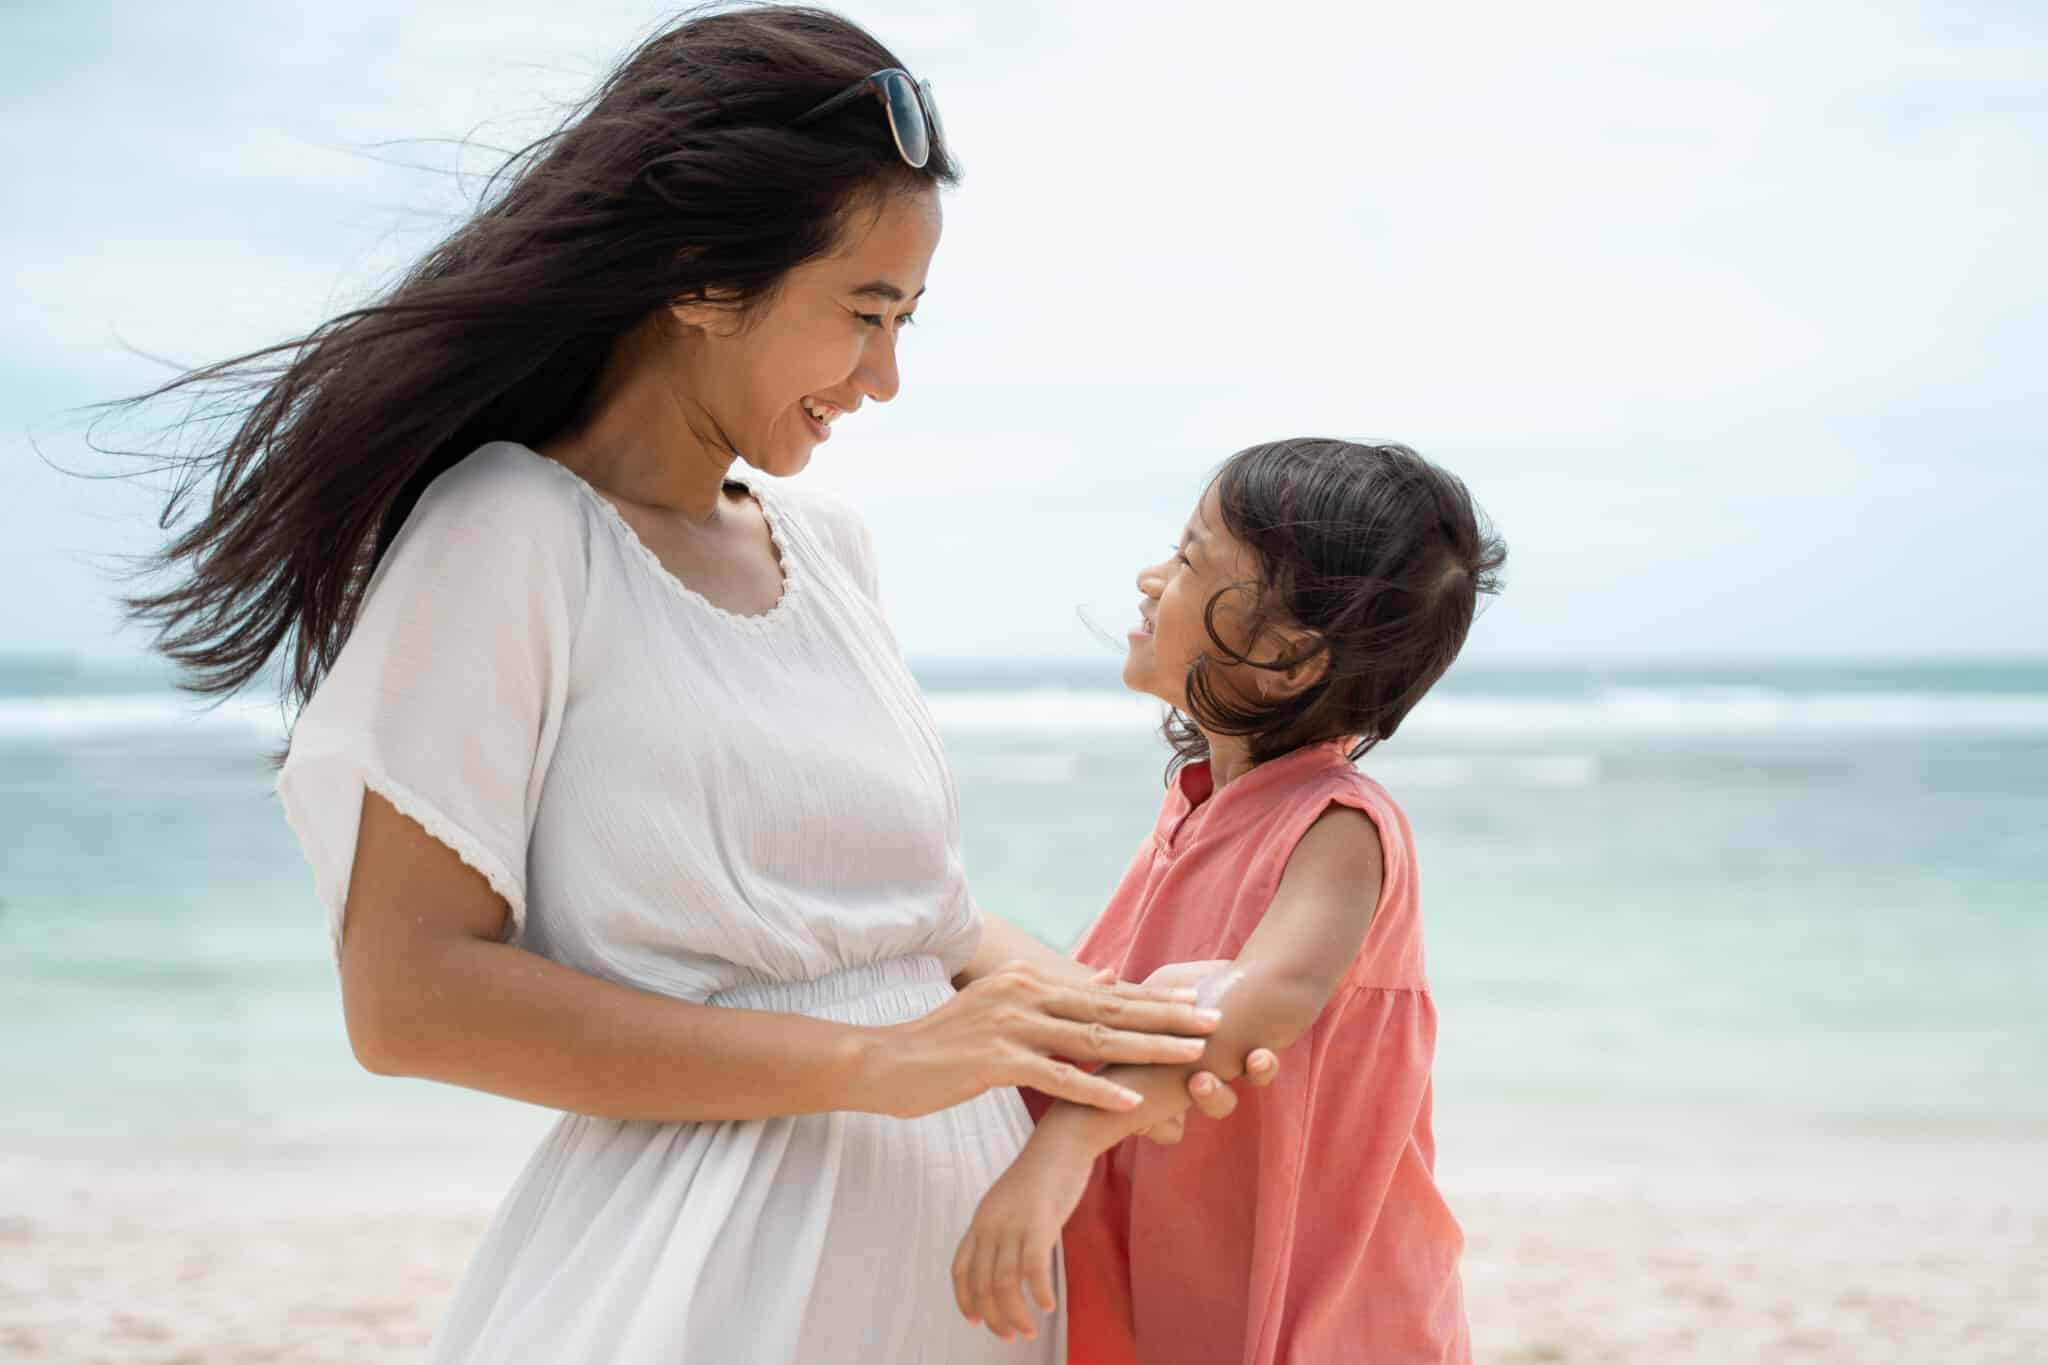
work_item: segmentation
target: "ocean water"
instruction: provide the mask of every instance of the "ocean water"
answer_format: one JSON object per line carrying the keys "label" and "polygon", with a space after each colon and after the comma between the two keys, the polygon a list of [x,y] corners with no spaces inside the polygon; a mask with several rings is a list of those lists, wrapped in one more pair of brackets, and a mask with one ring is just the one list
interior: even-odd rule
{"label": "ocean water", "polygon": [[[1709,1133],[1846,1135],[1864,1142],[2048,1138],[2048,662],[2004,665],[1462,666],[1365,765],[1405,805],[1418,837],[1431,978],[1440,1009],[1439,1127],[1484,1123],[1535,1134],[1625,1128]],[[42,660],[0,660],[0,1141],[457,1142],[482,1131],[529,1131],[541,1116],[511,1102],[361,1073],[348,1055],[320,909],[271,790],[267,757],[282,735],[275,706],[236,703],[206,713],[147,678],[99,676]],[[1108,664],[920,668],[961,786],[967,866],[981,902],[1063,945],[1091,919],[1155,817],[1165,759],[1154,705],[1120,692]]]}

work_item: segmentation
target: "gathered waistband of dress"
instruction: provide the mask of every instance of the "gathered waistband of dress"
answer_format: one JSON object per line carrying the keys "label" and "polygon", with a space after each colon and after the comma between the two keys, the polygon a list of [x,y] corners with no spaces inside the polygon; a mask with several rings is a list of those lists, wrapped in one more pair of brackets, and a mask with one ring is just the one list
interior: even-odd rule
{"label": "gathered waistband of dress", "polygon": [[714,993],[704,1002],[710,1005],[798,1013],[830,1007],[901,989],[949,985],[950,977],[939,957],[923,954],[888,959],[844,969],[805,981],[755,983],[735,986]]}

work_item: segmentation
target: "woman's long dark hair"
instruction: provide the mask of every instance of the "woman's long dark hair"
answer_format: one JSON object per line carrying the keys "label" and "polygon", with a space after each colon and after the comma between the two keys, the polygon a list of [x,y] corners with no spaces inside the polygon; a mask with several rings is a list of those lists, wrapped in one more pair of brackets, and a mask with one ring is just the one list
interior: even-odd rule
{"label": "woman's long dark hair", "polygon": [[821,9],[751,6],[698,9],[630,54],[556,131],[512,156],[487,186],[480,209],[375,303],[340,314],[301,338],[189,372],[134,403],[181,391],[210,399],[228,435],[185,459],[161,522],[171,532],[196,485],[207,484],[207,507],[146,565],[172,583],[126,600],[193,692],[232,694],[288,646],[287,701],[310,696],[349,635],[369,577],[427,484],[482,443],[503,438],[537,446],[578,414],[616,340],[645,319],[676,302],[716,299],[746,310],[766,301],[790,269],[832,251],[847,212],[896,190],[954,183],[957,169],[942,146],[919,171],[901,161],[879,104],[862,99],[795,129],[793,119],[897,58],[858,26]]}
{"label": "woman's long dark hair", "polygon": [[[1187,712],[1169,712],[1164,732],[1175,753],[1168,773],[1210,755],[1205,731],[1245,738],[1254,764],[1308,745],[1343,738],[1354,738],[1353,759],[1393,734],[1406,715],[1456,659],[1483,597],[1499,592],[1506,551],[1460,480],[1401,444],[1368,445],[1323,438],[1298,438],[1247,448],[1227,461],[1213,480],[1225,528],[1252,553],[1260,581],[1222,589],[1205,606],[1205,626],[1215,652],[1197,657],[1186,679]],[[1246,697],[1217,677],[1217,663],[1277,671],[1321,658],[1322,676],[1292,697],[1269,701]],[[1245,650],[1235,650],[1216,631],[1216,610],[1231,595],[1247,598]],[[1268,631],[1278,625],[1305,631],[1311,643],[1291,654],[1276,648]]]}

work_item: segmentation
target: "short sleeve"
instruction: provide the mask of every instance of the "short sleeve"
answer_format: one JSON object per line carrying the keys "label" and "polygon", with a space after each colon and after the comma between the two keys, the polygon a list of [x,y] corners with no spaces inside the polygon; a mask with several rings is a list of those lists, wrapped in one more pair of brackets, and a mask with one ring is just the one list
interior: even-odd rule
{"label": "short sleeve", "polygon": [[298,716],[277,786],[289,821],[311,866],[338,953],[364,793],[374,790],[481,874],[510,907],[509,937],[524,930],[527,842],[566,706],[572,645],[588,579],[590,522],[573,480],[520,446],[483,447],[427,487],[379,565],[338,659]]}

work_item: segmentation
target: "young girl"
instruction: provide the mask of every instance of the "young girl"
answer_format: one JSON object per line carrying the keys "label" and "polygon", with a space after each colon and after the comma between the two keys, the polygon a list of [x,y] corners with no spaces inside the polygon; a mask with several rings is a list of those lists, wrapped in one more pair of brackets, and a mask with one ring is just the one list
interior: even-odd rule
{"label": "young girl", "polygon": [[[1299,438],[1238,453],[1214,478],[1169,559],[1139,575],[1141,624],[1131,632],[1124,682],[1168,702],[1176,768],[1155,829],[1076,954],[1085,964],[1162,985],[1194,983],[1223,1016],[1202,1062],[1106,1071],[1147,1098],[1136,1112],[1111,1113],[1052,1103],[1020,1156],[982,1201],[954,1261],[960,1310],[1006,1338],[1034,1333],[1027,1298],[1054,1309],[1052,1252],[1063,1223],[1072,1365],[1321,1362],[1467,1362],[1469,1350],[1457,1265],[1462,1234],[1434,1184],[1430,1075],[1436,1019],[1425,983],[1414,852],[1402,810],[1352,761],[1389,735],[1459,653],[1481,594],[1495,592],[1504,554],[1459,481],[1404,447]],[[1227,1123],[1189,1127],[1177,1147],[1123,1140],[1142,1130],[1180,1123],[1187,1072],[1200,1065],[1229,1080],[1252,1047],[1296,1044],[1276,1081]]]}

